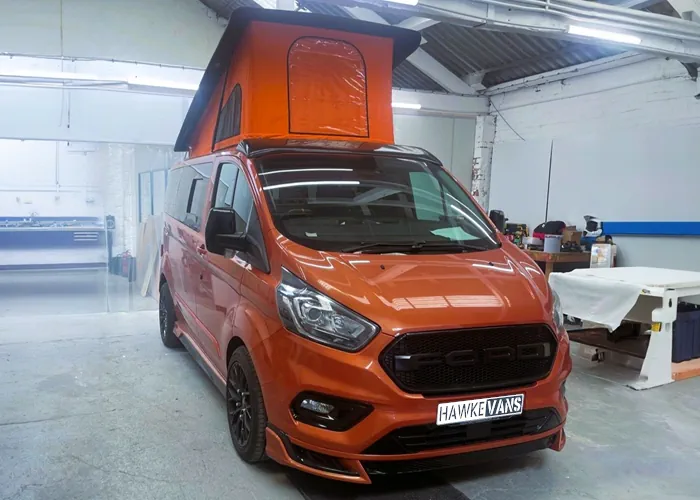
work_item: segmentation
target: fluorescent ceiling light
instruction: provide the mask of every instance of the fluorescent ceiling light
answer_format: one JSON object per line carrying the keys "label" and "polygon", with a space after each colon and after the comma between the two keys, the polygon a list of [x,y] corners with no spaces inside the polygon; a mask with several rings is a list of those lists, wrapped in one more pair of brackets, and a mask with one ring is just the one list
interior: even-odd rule
{"label": "fluorescent ceiling light", "polygon": [[47,79],[55,80],[92,81],[98,81],[111,80],[106,78],[101,78],[95,75],[64,72],[21,70],[23,71],[8,71],[0,70],[0,76],[9,77]]}
{"label": "fluorescent ceiling light", "polygon": [[420,105],[422,104],[414,103],[413,103],[392,102],[392,107],[397,108],[405,109],[420,110],[422,106]]}
{"label": "fluorescent ceiling light", "polygon": [[418,0],[386,0],[387,2],[392,3],[397,3],[407,5],[415,6],[418,4]]}
{"label": "fluorescent ceiling light", "polygon": [[165,88],[196,91],[200,85],[196,84],[192,84],[152,79],[135,77],[127,78],[127,83],[130,85],[135,85],[160,88]]}
{"label": "fluorescent ceiling light", "polygon": [[622,43],[637,45],[641,44],[641,38],[631,35],[596,29],[579,26],[570,25],[568,31],[570,34],[606,40]]}
{"label": "fluorescent ceiling light", "polygon": [[193,91],[197,90],[199,86],[198,84],[185,83],[136,77],[130,77],[126,80],[122,78],[80,73],[24,70],[18,71],[13,70],[7,71],[0,69],[0,77],[24,79],[54,80],[58,81],[109,82],[115,84],[124,84],[158,88],[164,88]]}

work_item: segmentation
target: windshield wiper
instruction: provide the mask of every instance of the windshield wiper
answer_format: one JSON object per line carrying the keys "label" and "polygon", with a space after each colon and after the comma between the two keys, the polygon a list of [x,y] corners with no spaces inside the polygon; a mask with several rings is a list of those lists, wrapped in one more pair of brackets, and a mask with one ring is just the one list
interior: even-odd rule
{"label": "windshield wiper", "polygon": [[422,241],[414,244],[414,251],[441,249],[453,251],[460,251],[464,252],[471,251],[483,251],[488,249],[484,246],[474,245],[467,243],[455,241],[448,241],[444,242],[438,241]]}
{"label": "windshield wiper", "polygon": [[[406,252],[411,250],[414,244],[415,243],[399,243],[377,242],[361,242],[359,244],[341,249],[340,251],[344,253],[353,253],[358,252],[373,251],[372,253]],[[379,252],[374,251],[379,250]]]}
{"label": "windshield wiper", "polygon": [[345,253],[353,253],[357,252],[366,253],[389,253],[393,252],[410,253],[419,253],[423,251],[445,250],[445,251],[462,253],[462,252],[487,250],[487,248],[480,246],[457,242],[435,242],[417,241],[419,242],[405,243],[377,242],[363,242],[357,245],[341,249]]}

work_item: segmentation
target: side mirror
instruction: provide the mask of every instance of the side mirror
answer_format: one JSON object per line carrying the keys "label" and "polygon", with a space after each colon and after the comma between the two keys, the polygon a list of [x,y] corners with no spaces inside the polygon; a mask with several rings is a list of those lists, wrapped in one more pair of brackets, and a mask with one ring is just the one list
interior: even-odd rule
{"label": "side mirror", "polygon": [[208,250],[213,253],[223,255],[228,250],[247,252],[251,248],[246,235],[236,231],[236,217],[234,211],[227,209],[214,208],[210,210],[205,229],[205,243]]}

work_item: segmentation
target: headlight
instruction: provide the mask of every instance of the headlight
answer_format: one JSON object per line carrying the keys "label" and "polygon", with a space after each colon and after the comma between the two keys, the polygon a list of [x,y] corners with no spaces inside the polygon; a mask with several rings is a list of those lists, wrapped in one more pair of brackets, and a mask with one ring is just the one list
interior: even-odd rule
{"label": "headlight", "polygon": [[368,344],[376,335],[379,330],[377,326],[330,298],[320,293],[285,269],[283,268],[281,281],[277,288],[277,304],[280,317],[285,327],[292,332],[313,341],[342,350],[352,352],[358,351]]}
{"label": "headlight", "polygon": [[553,320],[558,331],[565,327],[564,326],[564,315],[561,306],[560,300],[558,294],[553,290],[551,290],[552,295],[553,299],[552,314]]}

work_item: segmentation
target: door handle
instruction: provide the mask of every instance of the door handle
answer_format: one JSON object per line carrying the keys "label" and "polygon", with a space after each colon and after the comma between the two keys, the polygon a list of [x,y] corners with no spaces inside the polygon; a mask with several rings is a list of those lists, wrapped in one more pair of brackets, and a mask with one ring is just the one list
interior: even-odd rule
{"label": "door handle", "polygon": [[207,250],[204,244],[201,245],[196,248],[197,252],[200,256],[204,256],[207,254]]}

